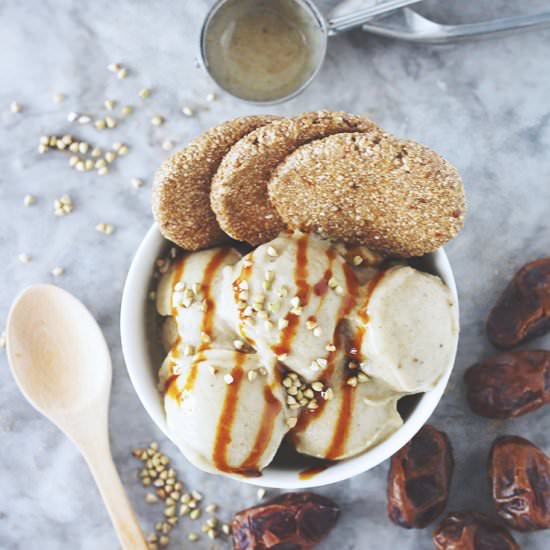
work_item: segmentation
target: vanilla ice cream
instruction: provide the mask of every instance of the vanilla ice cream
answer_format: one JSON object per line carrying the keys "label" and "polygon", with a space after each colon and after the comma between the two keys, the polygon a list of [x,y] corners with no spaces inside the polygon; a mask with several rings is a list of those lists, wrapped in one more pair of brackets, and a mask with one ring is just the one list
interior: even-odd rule
{"label": "vanilla ice cream", "polygon": [[194,357],[185,357],[175,361],[176,366],[169,364],[174,360],[169,355],[165,362],[161,376],[164,386],[166,411],[168,427],[176,443],[192,463],[205,471],[257,475],[271,462],[287,431],[286,416],[283,387],[257,362],[257,355],[235,351],[211,349],[199,353]]}
{"label": "vanilla ice cream", "polygon": [[[246,342],[257,350],[263,365],[273,367],[279,361],[308,381],[315,381],[326,367],[328,348],[332,345],[338,322],[349,314],[355,305],[359,287],[358,280],[352,269],[330,243],[312,235],[302,234],[284,234],[265,245],[260,246],[241,260],[232,271],[226,270],[226,297],[233,290],[232,298],[237,307],[237,321],[239,333]],[[228,323],[235,322],[235,313],[228,308],[222,309],[230,313],[232,319],[227,319]]]}
{"label": "vanilla ice cream", "polygon": [[360,341],[360,356],[358,360],[364,373],[374,378],[383,380],[397,392],[408,393],[419,393],[433,388],[442,374],[444,367],[450,363],[456,350],[458,325],[451,293],[438,277],[421,272],[407,266],[396,266],[381,273],[366,285],[361,304],[354,317]]}
{"label": "vanilla ice cream", "polygon": [[396,405],[401,396],[431,389],[449,365],[455,349],[458,327],[450,292],[438,278],[403,265],[390,266],[360,247],[350,250],[310,234],[287,232],[243,256],[233,247],[222,247],[186,254],[175,260],[160,280],[157,291],[157,311],[166,318],[162,336],[168,353],[160,370],[160,383],[170,435],[190,461],[205,471],[257,476],[272,460],[286,434],[300,453],[335,460],[353,456],[383,441],[403,424]]}

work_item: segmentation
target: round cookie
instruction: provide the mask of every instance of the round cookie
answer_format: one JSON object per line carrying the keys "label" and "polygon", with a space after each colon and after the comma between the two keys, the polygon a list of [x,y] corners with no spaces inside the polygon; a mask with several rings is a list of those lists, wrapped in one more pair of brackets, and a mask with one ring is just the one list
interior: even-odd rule
{"label": "round cookie", "polygon": [[290,119],[279,119],[252,132],[236,143],[222,161],[212,181],[211,192],[211,204],[221,228],[229,235],[235,239],[258,245],[273,239],[286,227],[269,200],[267,184],[275,168],[291,153],[300,146],[311,141],[337,133],[348,132],[366,132],[377,134],[381,132],[378,126],[366,118],[340,112],[320,111],[305,113]]}
{"label": "round cookie", "polygon": [[239,118],[225,122],[203,133],[183,149],[178,151],[162,164],[156,174],[153,189],[153,213],[163,236],[187,250],[196,250],[212,246],[226,240],[226,236],[218,224],[211,208],[209,195],[211,180],[223,157],[234,143],[251,131],[278,118],[270,115]]}
{"label": "round cookie", "polygon": [[454,167],[432,150],[415,142],[400,140],[387,134],[346,133],[332,136],[312,142],[296,150],[278,167],[269,183],[270,198],[284,221],[292,228],[318,232],[330,239],[362,244],[389,255],[400,256],[419,256],[435,250],[456,235],[463,225],[465,202],[462,180]]}

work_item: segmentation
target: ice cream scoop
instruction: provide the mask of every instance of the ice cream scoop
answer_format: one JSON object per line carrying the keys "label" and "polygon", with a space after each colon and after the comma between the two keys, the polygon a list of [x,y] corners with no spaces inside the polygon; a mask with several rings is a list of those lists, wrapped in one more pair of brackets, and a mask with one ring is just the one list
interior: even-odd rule
{"label": "ice cream scoop", "polygon": [[258,363],[257,355],[228,350],[210,349],[199,353],[193,357],[182,357],[175,364],[170,354],[166,359],[161,372],[161,382],[164,387],[164,400],[168,426],[176,443],[193,463],[206,471],[256,475],[271,461],[288,429],[282,385],[271,374]]}
{"label": "ice cream scoop", "polygon": [[[232,271],[226,272],[226,295],[231,295],[236,303],[238,330],[245,341],[257,350],[263,365],[272,367],[279,361],[308,381],[316,380],[327,366],[327,361],[339,321],[348,315],[357,302],[359,283],[353,270],[330,242],[313,235],[296,232],[292,234],[286,233],[264,245],[258,247],[239,262]],[[223,308],[224,314],[235,315],[229,308]]]}
{"label": "ice cream scoop", "polygon": [[358,454],[384,440],[403,424],[396,406],[400,396],[385,385],[372,380],[353,387],[347,383],[343,363],[334,374],[332,385],[332,398],[323,402],[319,408],[312,411],[306,409],[302,411],[297,425],[292,431],[292,440],[296,449],[301,453],[325,459],[336,460],[347,458]]}
{"label": "ice cream scoop", "polygon": [[458,323],[453,310],[453,299],[450,291],[439,278],[404,265],[400,265],[381,272],[368,283],[363,291],[362,302],[355,315],[356,344],[361,368],[367,375],[384,381],[397,392],[410,393],[424,392],[434,387],[455,352]]}
{"label": "ice cream scoop", "polygon": [[177,325],[165,329],[165,344],[176,345],[189,355],[204,347],[209,347],[215,340],[216,346],[232,349],[236,334],[232,327],[226,323],[219,309],[224,266],[232,265],[240,259],[240,254],[232,247],[219,247],[185,255],[176,259],[171,267],[163,276],[158,284],[156,303],[159,314],[173,319]]}

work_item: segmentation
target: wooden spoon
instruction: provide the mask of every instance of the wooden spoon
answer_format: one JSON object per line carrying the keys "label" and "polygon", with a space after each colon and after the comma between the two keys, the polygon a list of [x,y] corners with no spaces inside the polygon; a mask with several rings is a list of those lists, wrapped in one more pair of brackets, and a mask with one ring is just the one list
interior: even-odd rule
{"label": "wooden spoon", "polygon": [[64,432],[77,446],[87,462],[102,496],[124,550],[144,550],[148,547],[135,514],[128,500],[112,459],[108,435],[108,406],[112,375],[110,354],[100,328],[86,307],[66,291],[51,285],[37,285],[27,289],[17,298],[9,314],[7,329],[7,347],[9,363],[17,384],[30,403]]}

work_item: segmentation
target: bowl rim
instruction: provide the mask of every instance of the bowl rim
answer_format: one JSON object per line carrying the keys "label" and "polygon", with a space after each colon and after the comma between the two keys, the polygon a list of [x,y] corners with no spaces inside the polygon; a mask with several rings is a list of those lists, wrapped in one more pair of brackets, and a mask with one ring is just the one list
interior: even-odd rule
{"label": "bowl rim", "polygon": [[[154,269],[154,263],[168,242],[161,234],[155,222],[141,242],[132,260],[124,286],[122,295],[120,325],[122,349],[128,375],[141,403],[154,422],[167,438],[175,444],[170,435],[165,418],[163,403],[157,387],[157,370],[151,362],[146,319],[151,280]],[[263,470],[262,476],[250,478],[234,475],[228,477],[257,486],[287,489],[303,489],[326,485],[346,480],[371,469],[388,459],[411,439],[429,419],[442,397],[455,364],[459,330],[459,307],[456,285],[452,269],[444,250],[441,248],[431,254],[436,273],[450,289],[453,297],[453,311],[458,328],[451,359],[445,371],[434,388],[422,394],[413,410],[401,427],[383,442],[357,456],[339,461],[309,479],[300,479],[297,470],[279,468],[270,466]]]}

